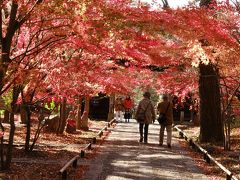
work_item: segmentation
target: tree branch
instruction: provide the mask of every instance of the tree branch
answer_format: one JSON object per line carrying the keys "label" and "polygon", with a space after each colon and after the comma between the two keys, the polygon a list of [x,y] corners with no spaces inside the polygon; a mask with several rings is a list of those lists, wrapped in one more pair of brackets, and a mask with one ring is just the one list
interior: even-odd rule
{"label": "tree branch", "polygon": [[9,52],[10,50],[12,39],[16,31],[19,27],[18,21],[16,19],[17,12],[18,8],[18,4],[14,1],[12,1],[12,5],[10,14],[9,23],[7,29],[6,38],[5,36],[6,40],[6,52]]}
{"label": "tree branch", "polygon": [[169,5],[168,0],[162,0],[163,6],[163,8],[169,8]]}
{"label": "tree branch", "polygon": [[0,0],[0,39],[1,45],[3,41],[2,28],[2,22],[3,24],[2,20],[3,16],[2,18],[2,6],[3,0]]}
{"label": "tree branch", "polygon": [[[54,43],[62,40],[65,39],[65,35],[64,37],[59,38],[52,40],[51,39],[53,38],[50,38],[46,40],[40,44],[39,44],[32,48],[28,50],[27,50],[23,53],[13,58],[13,60],[18,58],[24,55],[25,57],[28,56],[29,56],[38,52],[39,51],[40,51],[45,48]],[[41,47],[39,46],[44,45]],[[22,61],[22,58],[21,59]]]}
{"label": "tree branch", "polygon": [[23,17],[23,18],[19,20],[19,24],[22,25],[27,19],[36,6],[42,2],[42,0],[37,0],[35,3]]}

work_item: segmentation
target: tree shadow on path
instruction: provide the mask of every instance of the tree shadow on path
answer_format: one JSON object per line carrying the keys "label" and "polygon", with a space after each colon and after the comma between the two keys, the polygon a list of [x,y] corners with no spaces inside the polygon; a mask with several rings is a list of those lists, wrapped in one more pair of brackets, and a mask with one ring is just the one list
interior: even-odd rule
{"label": "tree shadow on path", "polygon": [[194,164],[190,157],[186,156],[186,153],[182,150],[177,141],[173,138],[173,147],[171,150],[165,146],[158,146],[158,139],[159,125],[150,125],[149,130],[150,131],[148,144],[140,143],[137,141],[139,137],[138,128],[138,124],[134,123],[120,123],[112,132],[104,144],[101,150],[96,158],[92,160],[90,167],[90,171],[86,173],[85,179],[98,180],[112,179],[110,180],[131,179],[151,180],[156,179],[192,179],[208,179]]}

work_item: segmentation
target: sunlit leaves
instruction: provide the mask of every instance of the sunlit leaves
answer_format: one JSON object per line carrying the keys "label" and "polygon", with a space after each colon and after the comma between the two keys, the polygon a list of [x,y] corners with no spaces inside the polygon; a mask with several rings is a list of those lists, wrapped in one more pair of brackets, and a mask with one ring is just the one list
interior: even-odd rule
{"label": "sunlit leaves", "polygon": [[[231,7],[221,4],[212,9],[192,7],[177,9],[158,9],[154,10],[144,5],[133,5],[131,1],[125,0],[106,1],[102,0],[67,0],[45,1],[36,5],[34,1],[19,0],[18,18],[19,22],[29,12],[24,22],[14,36],[11,50],[11,57],[12,61],[9,65],[6,81],[16,80],[16,82],[24,84],[41,81],[43,87],[46,86],[52,89],[56,95],[64,97],[74,96],[78,94],[93,94],[99,91],[126,93],[136,86],[143,84],[155,86],[162,91],[184,93],[190,90],[194,90],[198,86],[197,71],[193,66],[197,67],[199,63],[212,63],[218,66],[221,77],[239,77],[239,66],[236,60],[239,55],[239,16]],[[153,72],[148,69],[149,64],[165,68],[165,72]],[[112,61],[119,58],[127,59],[127,65],[122,66]],[[3,35],[6,30],[8,19],[7,13],[5,12],[3,28]]]}

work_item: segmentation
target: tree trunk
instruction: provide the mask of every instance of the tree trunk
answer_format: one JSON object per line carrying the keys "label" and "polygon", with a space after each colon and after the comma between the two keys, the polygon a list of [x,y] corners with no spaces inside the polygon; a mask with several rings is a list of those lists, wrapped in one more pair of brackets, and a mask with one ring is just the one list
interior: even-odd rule
{"label": "tree trunk", "polygon": [[[12,42],[13,37],[16,31],[19,29],[20,25],[18,21],[16,20],[18,7],[18,3],[16,1],[12,1],[11,6],[11,10],[9,16],[10,16],[8,25],[7,30],[8,31],[4,33],[6,37],[3,37],[3,33],[1,31],[1,40],[0,44],[1,48],[0,73],[0,93],[2,93],[3,88],[5,85],[4,79],[6,75],[9,64],[11,63],[10,54]],[[12,158],[12,155],[13,141],[15,130],[14,115],[16,108],[16,103],[20,92],[20,88],[18,86],[14,85],[13,90],[13,96],[11,106],[10,121],[10,125],[9,140],[7,149],[6,162],[3,158],[4,161],[1,168],[6,170],[11,168],[10,167],[11,162]],[[1,22],[2,20],[2,15],[1,17]]]}
{"label": "tree trunk", "polygon": [[0,146],[0,151],[1,165],[1,169],[3,169],[4,165],[4,160],[5,156],[4,151],[3,136],[1,137],[0,138],[1,143]]}
{"label": "tree trunk", "polygon": [[[201,64],[200,63],[199,70],[199,85],[200,107],[200,141],[203,142],[218,142],[223,144],[224,142],[224,127],[223,122],[221,116],[221,98],[220,94],[219,75],[218,73],[212,64],[207,65]],[[200,2],[200,6],[204,6],[207,7],[214,1],[212,0],[201,0]],[[209,45],[207,39],[203,41],[202,42],[202,46],[207,46]]]}
{"label": "tree trunk", "polygon": [[31,130],[31,113],[28,105],[26,103],[24,106],[24,109],[26,117],[26,129],[27,129],[25,141],[25,151],[28,152],[29,152],[30,148],[30,144]]}
{"label": "tree trunk", "polygon": [[199,114],[197,113],[193,115],[193,122],[194,126],[199,126],[200,125]]}
{"label": "tree trunk", "polygon": [[10,114],[10,127],[9,140],[7,150],[6,157],[5,161],[6,160],[4,163],[4,166],[2,168],[3,170],[7,170],[10,169],[10,168],[12,157],[13,142],[15,130],[14,115],[14,114],[12,111]]}
{"label": "tree trunk", "polygon": [[231,121],[229,120],[227,124],[227,134],[225,144],[225,149],[229,151],[231,150]]}
{"label": "tree trunk", "polygon": [[0,168],[2,168],[2,170],[6,170],[10,169],[10,166],[12,158],[12,153],[14,138],[15,129],[14,114],[16,110],[16,104],[18,97],[20,93],[20,87],[15,85],[14,84],[12,98],[11,108],[12,110],[10,114],[10,128],[8,144],[7,149],[6,156],[6,160],[4,156],[3,161],[5,162],[1,163],[4,165]]}
{"label": "tree trunk", "polygon": [[78,129],[81,129],[81,120],[82,112],[81,114],[82,103],[82,99],[79,95],[78,100],[77,115],[77,124],[76,122],[77,126],[76,128]]}
{"label": "tree trunk", "polygon": [[66,105],[67,101],[66,98],[64,98],[61,105],[60,112],[60,121],[59,126],[60,124],[58,132],[59,134],[63,134],[64,131],[66,126],[67,114],[67,109],[66,107],[67,103]]}
{"label": "tree trunk", "polygon": [[43,114],[44,113],[40,114],[40,116],[38,118],[39,123],[38,121],[38,127],[36,133],[35,131],[35,136],[34,136],[32,144],[29,150],[31,152],[32,152],[36,142],[37,142],[38,139],[42,129],[43,129],[44,125],[44,124],[41,123],[43,122],[45,118]]}
{"label": "tree trunk", "polygon": [[109,108],[108,117],[108,121],[111,121],[114,117],[114,107],[115,95],[113,92],[110,96],[109,101]]}
{"label": "tree trunk", "polygon": [[[0,93],[1,92],[5,84],[4,79],[6,75],[8,67],[11,61],[10,56],[10,54],[12,42],[14,35],[19,28],[20,28],[20,24],[19,23],[16,19],[17,19],[18,9],[18,2],[14,1],[12,1],[11,6],[11,10],[9,16],[10,17],[9,20],[7,28],[7,32],[3,33],[5,34],[5,36],[4,38],[2,31],[1,34],[1,41],[0,43],[1,49],[0,72]],[[2,16],[0,16],[1,20],[1,25],[2,23]]]}
{"label": "tree trunk", "polygon": [[1,122],[0,123],[1,134],[0,137],[0,155],[1,163],[1,167],[4,167],[4,154],[5,156],[4,152],[4,148],[3,139],[5,130]]}
{"label": "tree trunk", "polygon": [[221,117],[221,109],[220,92],[219,79],[218,73],[214,68],[214,66],[210,64],[208,65],[200,64],[199,68],[200,72],[199,85],[200,107],[200,141],[203,142],[218,142],[223,144],[224,140],[224,134],[223,123]]}
{"label": "tree trunk", "polygon": [[85,102],[84,111],[82,117],[81,116],[82,121],[81,125],[81,129],[85,130],[89,130],[88,123],[89,108],[90,98],[89,96],[85,96]]}
{"label": "tree trunk", "polygon": [[26,124],[27,124],[27,114],[26,110],[23,103],[22,105],[21,103],[20,109],[21,123]]}
{"label": "tree trunk", "polygon": [[4,113],[3,123],[9,123],[10,121],[10,112],[7,110],[5,110]]}

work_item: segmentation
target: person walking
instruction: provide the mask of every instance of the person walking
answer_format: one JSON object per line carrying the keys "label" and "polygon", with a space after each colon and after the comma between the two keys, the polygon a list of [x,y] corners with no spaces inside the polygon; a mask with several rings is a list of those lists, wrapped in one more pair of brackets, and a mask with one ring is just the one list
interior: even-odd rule
{"label": "person walking", "polygon": [[167,144],[168,148],[171,148],[172,131],[173,117],[173,106],[172,102],[170,102],[168,97],[167,95],[163,95],[162,98],[163,101],[158,104],[157,109],[159,114],[162,113],[164,113],[166,116],[166,122],[165,122],[161,124],[160,125],[159,141],[159,145],[161,146],[163,145],[164,133],[166,127],[167,135]]}
{"label": "person walking", "polygon": [[124,116],[125,122],[129,122],[129,121],[131,117],[131,110],[133,106],[133,102],[131,98],[130,97],[129,95],[128,98],[127,96],[123,103],[125,111]]}
{"label": "person walking", "polygon": [[[139,142],[143,142],[144,139],[144,143],[147,143],[148,141],[148,132],[149,124],[154,123],[155,119],[155,112],[154,107],[151,101],[150,100],[151,95],[149,92],[145,92],[143,95],[144,98],[139,102],[136,113],[136,117],[138,122],[139,122],[139,126],[140,138]],[[143,132],[143,128],[144,130],[144,135]]]}
{"label": "person walking", "polygon": [[121,97],[120,97],[116,98],[116,99],[114,104],[116,116],[116,120],[117,122],[121,122],[123,118],[123,109],[124,111],[123,101]]}

